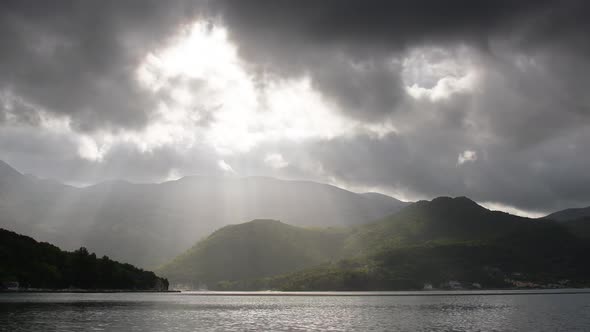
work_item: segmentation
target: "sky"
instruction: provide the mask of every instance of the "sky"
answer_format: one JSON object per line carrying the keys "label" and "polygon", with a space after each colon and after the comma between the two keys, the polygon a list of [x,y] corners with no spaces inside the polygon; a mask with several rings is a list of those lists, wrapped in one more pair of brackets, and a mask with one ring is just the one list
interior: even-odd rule
{"label": "sky", "polygon": [[564,208],[590,205],[590,92],[590,44],[588,40],[590,3],[583,0],[545,1],[510,1],[424,0],[402,1],[299,0],[119,1],[7,1],[0,5],[0,158],[23,172],[76,185],[86,185],[116,178],[136,182],[159,182],[189,175],[268,176],[325,182],[356,191],[378,191],[405,200],[429,199],[439,196],[467,196],[487,206],[526,215],[537,215]]}

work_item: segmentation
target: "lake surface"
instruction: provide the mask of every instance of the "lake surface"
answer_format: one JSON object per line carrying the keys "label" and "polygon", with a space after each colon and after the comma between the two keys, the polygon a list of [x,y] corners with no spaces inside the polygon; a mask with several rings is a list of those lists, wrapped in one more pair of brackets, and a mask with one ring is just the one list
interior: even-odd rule
{"label": "lake surface", "polygon": [[165,293],[161,294],[137,293],[91,294],[27,293],[0,294],[0,331],[197,331],[201,330],[238,331],[250,330],[355,331],[590,331],[590,293],[574,294],[559,294],[534,290],[533,294],[493,292],[431,293],[337,293],[314,294],[242,293],[227,294],[217,293]]}

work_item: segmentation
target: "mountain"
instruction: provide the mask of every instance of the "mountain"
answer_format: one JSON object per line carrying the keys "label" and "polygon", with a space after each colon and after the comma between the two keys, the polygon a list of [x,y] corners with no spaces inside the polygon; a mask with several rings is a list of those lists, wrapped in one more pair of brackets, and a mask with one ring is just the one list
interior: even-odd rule
{"label": "mountain", "polygon": [[0,161],[0,183],[17,181],[23,177],[24,176],[15,169],[8,164],[1,160]]}
{"label": "mountain", "polygon": [[72,252],[65,252],[48,243],[40,243],[31,238],[0,228],[0,288],[7,283],[19,282],[20,287],[29,288],[58,289],[72,288],[87,289],[100,289],[149,290],[168,290],[168,281],[158,277],[152,272],[144,271],[127,264],[123,264],[112,260],[107,257],[97,258],[94,253],[90,254],[84,247]]}
{"label": "mountain", "polygon": [[[559,287],[585,288],[590,285],[590,268],[587,264],[586,256],[590,246],[567,233],[561,232],[559,236],[553,236],[551,241],[542,241],[542,236],[535,239],[525,239],[523,244],[502,242],[459,242],[424,244],[409,246],[391,247],[362,256],[322,264],[286,274],[249,282],[234,283],[234,287],[247,290],[262,289],[270,289],[294,291],[352,291],[421,289],[426,285],[432,285],[436,288],[448,289],[457,288],[552,288]],[[219,283],[219,289],[229,289],[225,283]],[[573,241],[562,248],[562,241]]]}
{"label": "mountain", "polygon": [[576,236],[590,240],[590,217],[586,217],[568,221],[560,222],[563,226],[569,229],[571,233],[576,234]]}
{"label": "mountain", "polygon": [[542,218],[544,220],[552,220],[560,223],[567,228],[573,233],[580,237],[590,239],[590,206],[585,208],[574,208],[562,210],[548,215]]}
{"label": "mountain", "polygon": [[497,238],[521,229],[525,229],[533,223],[533,219],[515,216],[504,212],[488,210],[466,197],[439,197],[429,201],[419,201],[404,208],[398,212],[375,222],[360,226],[350,240],[353,248],[360,248],[364,250],[376,250],[383,247],[417,244],[436,241],[478,241]]}
{"label": "mountain", "polygon": [[586,218],[590,218],[590,206],[583,208],[572,208],[559,211],[550,214],[542,218],[558,221],[569,221]]}
{"label": "mountain", "polygon": [[[76,188],[22,174],[4,162],[0,161],[0,226],[9,229],[25,234],[32,235],[47,241],[57,242],[52,237],[53,229],[64,221],[64,216],[61,212],[64,205],[76,198],[78,192]],[[82,246],[64,246],[61,242],[60,245],[71,249]]]}
{"label": "mountain", "polygon": [[[293,240],[300,238],[289,234],[305,231],[285,224],[261,223],[236,225],[218,231],[162,270],[162,274],[174,281],[180,279],[184,282],[200,283],[206,280],[209,286],[218,289],[348,290],[392,290],[421,288],[423,284],[430,283],[442,287],[450,281],[457,280],[468,285],[476,284],[485,287],[509,287],[520,284],[541,285],[564,283],[576,285],[590,285],[590,270],[586,263],[585,254],[590,247],[588,241],[560,223],[514,216],[503,212],[491,211],[464,197],[440,197],[430,201],[421,201],[410,205],[395,214],[372,223],[339,229],[334,241],[325,241],[323,252],[328,255],[305,255],[301,252],[309,248],[315,252],[318,244],[313,241]],[[240,274],[241,269],[265,272]],[[239,264],[236,271],[226,270],[234,264]],[[265,231],[261,233],[251,231],[254,226]],[[300,259],[303,257],[315,257],[315,259]],[[290,265],[283,262],[298,262]],[[217,273],[221,268],[225,273]]]}
{"label": "mountain", "polygon": [[216,231],[170,263],[161,268],[159,272],[178,283],[197,285],[213,283],[219,281],[249,280],[293,271],[334,259],[339,257],[344,240],[349,233],[338,229],[314,229],[291,226],[275,220],[254,220],[246,223],[224,227]]}
{"label": "mountain", "polygon": [[393,213],[408,204],[387,196],[358,194],[325,184],[303,181],[290,181],[261,177],[214,177],[194,176],[161,183],[137,184],[121,181],[110,181],[83,188],[78,188],[21,174],[5,163],[0,163],[0,226],[50,242],[69,250],[85,246],[96,252],[143,267],[154,267],[163,264],[192,246],[197,241],[216,229],[236,222],[257,219],[276,219],[293,225],[320,227],[343,226],[366,223]]}
{"label": "mountain", "polygon": [[429,202],[425,201],[418,202],[387,218],[367,225],[359,226],[347,241],[357,252],[348,259],[324,264],[288,274],[264,280],[256,284],[242,283],[241,288],[261,287],[288,290],[389,290],[420,289],[426,283],[442,288],[454,288],[458,283],[465,287],[503,288],[510,287],[556,287],[587,287],[590,283],[590,270],[586,256],[590,246],[590,238],[566,225],[548,221],[525,218],[486,209],[465,197],[454,198],[440,197]]}

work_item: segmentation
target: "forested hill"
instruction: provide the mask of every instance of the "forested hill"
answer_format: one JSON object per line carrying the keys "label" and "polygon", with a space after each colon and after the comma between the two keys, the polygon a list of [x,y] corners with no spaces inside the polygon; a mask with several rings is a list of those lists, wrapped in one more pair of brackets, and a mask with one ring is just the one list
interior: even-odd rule
{"label": "forested hill", "polygon": [[360,227],[351,235],[348,245],[355,249],[348,259],[324,264],[301,271],[253,283],[238,283],[233,287],[252,288],[268,288],[288,290],[392,290],[419,289],[426,285],[442,288],[463,287],[467,288],[560,287],[588,287],[590,283],[590,268],[587,263],[587,253],[590,249],[587,233],[564,223],[518,217],[506,213],[487,210],[465,197],[452,198],[441,197],[430,201],[418,202],[389,217],[375,223]]}
{"label": "forested hill", "polygon": [[62,251],[57,247],[48,243],[38,242],[31,238],[0,228],[0,286],[14,282],[18,282],[21,288],[62,289],[70,288],[92,290],[156,290],[160,291],[168,289],[168,280],[158,277],[152,272],[142,270],[131,265],[114,261],[105,256],[98,259],[94,253],[90,253],[84,248],[71,252]]}
{"label": "forested hill", "polygon": [[160,269],[158,272],[179,284],[196,286],[203,285],[214,285],[217,281],[228,280],[238,280],[265,277],[288,272],[322,263],[340,257],[342,248],[349,231],[338,228],[316,229],[297,227],[274,220],[254,220],[243,224],[226,226],[218,230],[205,239],[199,242],[185,253]]}
{"label": "forested hill", "polygon": [[465,197],[440,197],[430,201],[419,201],[390,216],[369,224],[337,229],[304,229],[273,221],[258,221],[222,228],[160,271],[174,283],[199,285],[203,281],[210,288],[230,290],[253,290],[268,289],[291,290],[395,290],[418,289],[427,283],[439,288],[451,287],[457,282],[467,288],[556,287],[587,287],[590,283],[590,270],[586,256],[590,249],[590,241],[581,226],[589,224],[580,222],[580,226],[575,228],[566,223],[525,218],[487,209]]}

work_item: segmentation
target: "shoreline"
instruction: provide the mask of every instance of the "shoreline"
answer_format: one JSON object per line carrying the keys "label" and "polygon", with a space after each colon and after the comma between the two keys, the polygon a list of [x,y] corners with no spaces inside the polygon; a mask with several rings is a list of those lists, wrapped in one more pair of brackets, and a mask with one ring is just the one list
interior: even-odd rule
{"label": "shoreline", "polygon": [[399,291],[181,291],[179,295],[188,296],[385,296],[383,297],[392,296],[480,296],[488,295],[492,296],[505,295],[555,295],[578,294],[590,294],[590,288],[573,288],[571,289],[528,289],[524,290],[512,289],[468,290],[439,290],[435,291],[429,290]]}
{"label": "shoreline", "polygon": [[181,293],[180,290],[139,290],[97,290],[75,289],[52,290],[50,289],[20,289],[18,290],[0,290],[0,294],[3,293]]}
{"label": "shoreline", "polygon": [[193,291],[171,290],[164,291],[148,290],[71,290],[67,289],[61,290],[46,290],[38,289],[16,290],[0,290],[0,294],[32,294],[36,293],[59,294],[115,294],[119,293],[170,294],[174,294],[184,296],[321,296],[336,297],[340,296],[347,297],[361,296],[384,297],[438,296],[488,296],[511,295],[557,295],[580,294],[590,294],[590,288],[548,289],[499,289],[477,290],[419,290],[397,291]]}

